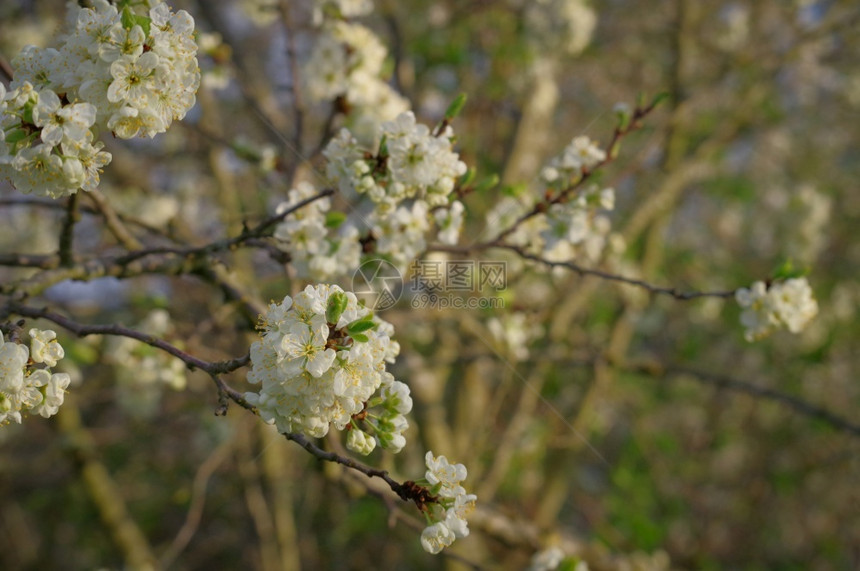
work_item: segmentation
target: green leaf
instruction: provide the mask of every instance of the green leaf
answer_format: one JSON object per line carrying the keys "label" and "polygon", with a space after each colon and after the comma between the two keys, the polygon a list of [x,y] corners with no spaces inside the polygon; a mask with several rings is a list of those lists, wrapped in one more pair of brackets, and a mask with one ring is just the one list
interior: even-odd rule
{"label": "green leaf", "polygon": [[24,124],[35,125],[33,114],[33,109],[34,105],[31,100],[31,102],[26,103],[22,111],[22,121]]}
{"label": "green leaf", "polygon": [[358,333],[370,330],[376,328],[377,324],[370,319],[361,318],[362,319],[354,321],[347,325],[346,328],[347,332],[351,335],[354,333]]}
{"label": "green leaf", "polygon": [[345,213],[338,211],[329,211],[326,215],[325,225],[327,228],[336,229],[346,220],[347,216]]}
{"label": "green leaf", "polygon": [[792,260],[788,259],[773,272],[772,277],[773,281],[782,280],[786,280],[801,277],[807,274],[807,270],[802,268],[796,268]]}
{"label": "green leaf", "polygon": [[502,188],[502,194],[513,197],[518,197],[522,195],[527,189],[527,185],[524,183],[519,183],[515,184],[507,185]]}
{"label": "green leaf", "polygon": [[134,13],[131,7],[127,5],[121,10],[121,22],[124,28],[130,30],[136,25],[141,27],[146,37],[149,37],[151,29],[151,19],[143,15],[138,15]]}
{"label": "green leaf", "polygon": [[328,323],[336,324],[348,305],[348,300],[346,296],[343,292],[335,292],[329,296],[326,311],[326,319]]}
{"label": "green leaf", "polygon": [[453,119],[459,115],[463,108],[465,104],[468,96],[464,93],[460,93],[452,102],[447,109],[445,113],[445,119],[449,121]]}
{"label": "green leaf", "polygon": [[131,30],[136,23],[136,17],[133,11],[129,6],[125,6],[121,12],[121,22],[124,28]]}
{"label": "green leaf", "polygon": [[624,131],[630,126],[630,122],[632,118],[632,111],[628,104],[622,102],[615,105],[614,112],[618,121],[618,129]]}
{"label": "green leaf", "polygon": [[150,37],[151,27],[151,18],[144,16],[136,16],[136,23],[141,26],[146,38]]}
{"label": "green leaf", "polygon": [[500,180],[499,176],[496,174],[492,174],[481,181],[476,187],[476,192],[483,192],[495,188],[499,184]]}
{"label": "green leaf", "polygon": [[458,183],[460,187],[464,187],[472,183],[475,177],[476,173],[475,168],[469,167],[464,175],[460,179]]}
{"label": "green leaf", "polygon": [[368,342],[370,338],[366,335],[362,333],[351,333],[350,336],[353,339],[358,342]]}
{"label": "green leaf", "polygon": [[13,129],[6,134],[5,139],[6,143],[14,144],[24,139],[28,136],[28,132],[23,129]]}
{"label": "green leaf", "polygon": [[669,92],[660,92],[653,98],[650,106],[653,108],[659,105],[669,98]]}

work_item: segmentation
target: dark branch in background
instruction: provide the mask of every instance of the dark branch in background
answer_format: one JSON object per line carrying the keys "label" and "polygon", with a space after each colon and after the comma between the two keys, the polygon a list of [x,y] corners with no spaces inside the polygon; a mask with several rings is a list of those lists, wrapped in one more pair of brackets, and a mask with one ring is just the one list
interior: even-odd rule
{"label": "dark branch in background", "polygon": [[[44,198],[20,196],[13,196],[11,197],[0,197],[0,206],[16,206],[38,208],[53,210],[66,210],[65,206],[55,200]],[[156,235],[164,236],[164,231],[139,219],[123,214],[116,213],[120,220],[129,225],[133,225]],[[83,204],[79,201],[77,207],[79,212],[90,215],[101,216],[101,211],[94,207],[89,205]],[[185,123],[179,123],[180,126]]]}
{"label": "dark branch in background", "polygon": [[0,266],[25,267],[45,269],[47,270],[59,267],[59,257],[55,255],[19,254],[13,253],[11,254],[0,254]]}
{"label": "dark branch in background", "polygon": [[417,485],[411,481],[406,481],[401,484],[389,476],[387,471],[369,467],[352,459],[320,448],[313,443],[305,435],[294,433],[287,433],[283,435],[289,440],[294,441],[318,459],[339,464],[363,474],[370,478],[376,477],[382,479],[403,501],[414,501],[421,510],[427,501],[420,491],[426,492],[426,488]]}
{"label": "dark branch in background", "polygon": [[667,295],[682,301],[706,297],[730,298],[735,295],[735,290],[725,291],[700,292],[696,291],[682,291],[677,288],[653,285],[643,280],[623,276],[595,268],[587,268],[570,261],[550,261],[525,251],[524,247],[504,243],[489,245],[477,244],[473,246],[450,246],[442,244],[435,244],[427,248],[428,252],[433,251],[459,253],[466,253],[477,250],[500,249],[512,251],[523,259],[533,261],[551,267],[562,267],[570,270],[582,276],[593,276],[609,281],[613,281],[644,289],[650,293]]}
{"label": "dark branch in background", "polygon": [[286,54],[289,68],[290,80],[288,88],[292,97],[294,128],[292,141],[293,151],[296,155],[295,160],[290,161],[287,173],[287,181],[291,186],[295,184],[295,177],[298,166],[304,157],[303,141],[304,137],[304,105],[301,87],[301,79],[299,70],[294,29],[290,14],[290,3],[285,0],[281,0],[278,5],[286,39]]}
{"label": "dark branch in background", "polygon": [[75,224],[80,220],[80,213],[78,209],[79,195],[77,192],[68,197],[66,209],[66,215],[60,233],[58,251],[59,262],[61,266],[70,266],[73,261],[73,250],[74,228]]}
{"label": "dark branch in background", "polygon": [[88,192],[88,196],[94,204],[96,209],[101,213],[109,230],[117,240],[121,244],[128,249],[138,249],[143,247],[143,244],[133,235],[128,230],[123,223],[104,195],[98,189]]}
{"label": "dark branch in background", "polygon": [[0,73],[3,77],[3,81],[4,85],[8,86],[13,79],[13,71],[9,62],[6,58],[0,55]]}
{"label": "dark branch in background", "polygon": [[333,105],[322,128],[322,133],[319,141],[307,158],[308,161],[312,161],[316,158],[321,155],[333,135],[335,121],[339,114],[340,113],[336,105]]}
{"label": "dark branch in background", "polygon": [[35,319],[44,319],[58,325],[80,337],[92,335],[110,335],[131,338],[166,352],[184,362],[190,370],[198,369],[208,373],[218,387],[220,408],[217,413],[222,415],[226,408],[224,403],[227,397],[246,409],[253,410],[252,406],[246,402],[242,394],[224,383],[219,376],[246,366],[250,363],[250,355],[219,362],[211,362],[200,359],[159,338],[119,325],[80,324],[60,314],[44,308],[37,308],[10,301],[0,311],[0,320],[4,320],[12,315]]}
{"label": "dark branch in background", "polygon": [[125,264],[144,257],[156,254],[172,254],[187,257],[199,257],[222,251],[235,249],[243,243],[267,236],[270,229],[292,213],[315,201],[334,194],[334,189],[324,189],[316,194],[303,200],[279,213],[268,218],[251,228],[246,228],[237,236],[198,247],[175,248],[171,247],[161,247],[145,249],[139,249],[117,259],[116,263]]}
{"label": "dark branch in background", "polygon": [[569,261],[558,262],[546,260],[538,256],[525,252],[522,247],[506,244],[502,244],[494,247],[510,250],[514,252],[524,259],[531,260],[552,267],[561,267],[566,268],[582,276],[593,276],[610,281],[614,281],[645,289],[651,293],[668,295],[678,300],[685,301],[705,297],[732,298],[735,294],[735,290],[725,291],[700,292],[696,291],[682,291],[673,287],[664,287],[651,284],[643,280],[627,277],[592,268],[586,268]]}
{"label": "dark branch in background", "polygon": [[860,425],[843,418],[823,408],[819,407],[799,398],[771,388],[761,387],[749,382],[707,372],[680,367],[668,367],[659,372],[647,367],[639,367],[636,372],[645,372],[652,376],[664,377],[668,375],[681,376],[689,376],[696,380],[716,387],[745,393],[751,396],[776,402],[798,413],[823,422],[838,430],[849,433],[854,436],[860,436]]}
{"label": "dark branch in background", "polygon": [[[810,403],[803,399],[772,388],[763,387],[751,382],[680,366],[666,365],[657,362],[618,364],[609,362],[618,371],[635,373],[654,379],[666,379],[670,377],[687,377],[694,381],[710,385],[720,389],[744,393],[753,397],[772,401],[784,406],[793,412],[825,423],[837,430],[856,436],[860,436],[860,424],[848,420],[822,407]],[[584,357],[580,358],[551,359],[555,366],[593,368],[600,357]],[[496,353],[479,351],[469,354],[462,354],[448,364],[463,364],[485,359],[493,360],[499,357]],[[546,358],[539,360],[527,359],[520,362],[524,365],[535,365],[546,362]]]}
{"label": "dark branch in background", "polygon": [[246,63],[252,58],[246,56],[242,50],[242,46],[234,36],[226,20],[219,9],[222,3],[214,2],[207,0],[199,0],[196,4],[199,12],[209,23],[212,28],[221,34],[224,43],[230,47],[232,55],[232,68],[235,72],[238,80],[236,83],[239,88],[245,102],[253,111],[258,122],[270,136],[271,141],[281,144],[288,139],[281,131],[277,125],[283,121],[269,115],[259,100],[257,94],[253,92],[252,86],[256,85],[254,78],[249,76],[248,70],[253,68]]}
{"label": "dark branch in background", "polygon": [[[838,430],[860,437],[860,425],[844,418],[826,409],[810,403],[800,398],[775,389],[759,386],[754,383],[712,373],[675,365],[664,366],[658,363],[640,363],[627,366],[619,364],[619,369],[641,374],[652,378],[665,379],[669,377],[687,377],[695,381],[710,385],[717,388],[744,393],[753,397],[772,401],[784,406],[796,413],[825,423]],[[572,362],[582,366],[592,366],[597,359],[584,359]]]}
{"label": "dark branch in background", "polygon": [[32,319],[44,319],[58,325],[80,337],[85,337],[91,335],[111,335],[131,338],[164,351],[185,362],[190,370],[199,369],[210,374],[223,374],[231,372],[248,365],[251,359],[249,355],[230,360],[215,362],[206,361],[193,356],[165,341],[157,337],[119,325],[87,324],[78,323],[60,314],[44,308],[38,308],[10,301],[0,312],[0,319],[13,314]]}

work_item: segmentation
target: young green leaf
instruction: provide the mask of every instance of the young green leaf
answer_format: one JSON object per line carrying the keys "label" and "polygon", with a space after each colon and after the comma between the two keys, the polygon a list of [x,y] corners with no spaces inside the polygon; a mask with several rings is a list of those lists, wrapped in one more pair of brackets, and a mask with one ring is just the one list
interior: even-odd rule
{"label": "young green leaf", "polygon": [[348,302],[348,300],[345,294],[341,292],[335,292],[329,296],[326,311],[326,319],[328,323],[335,324],[337,323],[340,317],[346,309]]}
{"label": "young green leaf", "polygon": [[449,121],[453,119],[459,115],[463,108],[465,104],[468,96],[464,93],[460,93],[452,102],[447,109],[445,113],[445,119]]}

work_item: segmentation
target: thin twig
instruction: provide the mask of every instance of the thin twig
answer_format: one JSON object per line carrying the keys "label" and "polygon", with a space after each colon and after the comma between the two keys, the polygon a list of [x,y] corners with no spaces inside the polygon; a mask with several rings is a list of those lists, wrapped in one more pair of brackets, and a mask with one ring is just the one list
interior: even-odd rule
{"label": "thin twig", "polygon": [[522,258],[529,260],[551,267],[562,267],[570,270],[582,276],[592,276],[641,288],[655,294],[668,295],[678,300],[686,301],[705,297],[732,298],[735,294],[735,290],[727,291],[683,291],[673,287],[667,287],[654,285],[643,280],[623,276],[602,270],[584,267],[571,261],[550,261],[528,252],[523,247],[505,243],[488,245],[479,244],[464,247],[436,244],[428,247],[427,251],[435,251],[461,253],[484,249],[502,249],[512,251]]}
{"label": "thin twig", "polygon": [[774,389],[759,386],[749,382],[707,372],[681,367],[668,367],[663,370],[663,375],[648,367],[637,368],[637,372],[646,372],[655,376],[673,375],[678,376],[688,376],[694,379],[717,387],[745,393],[758,398],[774,401],[798,413],[824,422],[834,428],[855,436],[860,436],[860,425],[837,415],[830,411],[799,398]]}
{"label": "thin twig", "polygon": [[9,62],[6,58],[0,55],[0,73],[3,77],[3,83],[7,86],[13,79],[13,71]]}
{"label": "thin twig", "polygon": [[191,370],[199,369],[213,375],[225,374],[246,366],[250,363],[250,356],[246,354],[241,357],[224,361],[210,362],[196,357],[157,337],[116,324],[82,324],[60,314],[44,308],[38,308],[15,302],[9,302],[0,312],[0,316],[4,317],[12,314],[34,319],[44,319],[58,325],[80,337],[85,337],[91,335],[109,335],[126,337],[134,339],[166,352],[183,361]]}
{"label": "thin twig", "polygon": [[132,250],[137,250],[143,248],[143,244],[135,237],[130,233],[120,218],[111,206],[104,195],[99,190],[93,190],[88,193],[89,197],[103,216],[108,228],[117,240],[126,248]]}
{"label": "thin twig", "polygon": [[659,98],[655,98],[652,103],[645,107],[638,107],[633,110],[629,122],[624,126],[616,126],[606,148],[605,158],[589,168],[582,167],[579,178],[571,185],[554,195],[547,195],[544,199],[539,201],[527,212],[523,214],[491,240],[475,244],[473,249],[485,249],[502,243],[503,239],[514,232],[524,222],[547,211],[550,206],[566,202],[575,191],[583,186],[596,172],[612,162],[617,158],[619,146],[623,138],[642,127],[642,120],[654,111],[659,102]]}
{"label": "thin twig", "polygon": [[171,254],[183,257],[199,257],[222,251],[231,250],[246,242],[265,237],[270,229],[289,215],[311,203],[334,194],[334,189],[324,189],[316,194],[301,201],[279,213],[268,217],[252,228],[246,228],[238,235],[232,238],[220,240],[198,247],[166,247],[140,248],[115,260],[115,263],[122,265],[147,256],[161,254]]}
{"label": "thin twig", "polygon": [[[66,210],[65,206],[55,200],[44,198],[21,196],[11,196],[9,197],[0,197],[0,206],[16,206],[49,209],[52,210]],[[118,218],[126,224],[135,226],[157,235],[164,236],[164,231],[157,227],[147,223],[137,218],[123,214],[117,213]],[[86,214],[99,216],[102,215],[101,211],[93,206],[83,204],[79,200],[77,208],[79,212]]]}
{"label": "thin twig", "polygon": [[68,267],[73,263],[73,251],[74,229],[75,224],[80,220],[80,213],[78,209],[79,199],[79,194],[77,192],[69,196],[66,207],[66,213],[59,237],[58,253],[60,265]]}
{"label": "thin twig", "polygon": [[304,135],[304,107],[296,47],[295,34],[290,13],[290,3],[285,0],[280,0],[279,7],[280,14],[286,37],[286,52],[291,80],[288,87],[292,100],[294,127],[292,142],[294,152],[299,160],[290,161],[287,174],[287,180],[291,185],[295,184],[295,177],[300,160],[304,155],[303,139]]}
{"label": "thin twig", "polygon": [[59,267],[59,257],[56,255],[47,255],[25,254],[12,253],[10,254],[0,254],[0,266],[25,267],[38,268],[48,270]]}
{"label": "thin twig", "polygon": [[206,490],[208,482],[215,471],[225,460],[233,444],[231,439],[220,444],[206,459],[199,467],[192,482],[191,497],[185,521],[169,547],[160,558],[160,567],[167,570],[186,547],[198,529],[202,517],[206,496]]}

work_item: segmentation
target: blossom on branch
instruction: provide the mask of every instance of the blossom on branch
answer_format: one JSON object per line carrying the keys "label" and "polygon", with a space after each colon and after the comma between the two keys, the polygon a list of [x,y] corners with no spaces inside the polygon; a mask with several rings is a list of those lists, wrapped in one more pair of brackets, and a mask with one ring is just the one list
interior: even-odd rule
{"label": "blossom on branch", "polygon": [[[353,293],[344,291],[338,286],[322,284],[308,287],[293,298],[288,296],[279,304],[272,303],[261,319],[261,339],[251,346],[251,370],[248,376],[249,383],[261,385],[259,392],[247,392],[244,398],[257,408],[261,417],[284,433],[299,432],[314,437],[323,437],[333,424],[337,430],[358,428],[357,423],[362,422],[368,430],[375,432],[377,444],[398,452],[405,442],[400,434],[408,425],[397,410],[411,409],[411,398],[408,407],[404,407],[408,394],[385,368],[399,352],[399,345],[390,338],[394,328],[360,304]],[[351,435],[348,443],[352,449],[365,453],[373,450],[363,437]],[[378,404],[396,414],[373,414],[367,409]],[[380,398],[370,399],[381,388],[385,388]]]}
{"label": "blossom on branch", "polygon": [[467,470],[463,464],[450,464],[445,456],[434,457],[432,451],[428,451],[425,456],[426,471],[425,478],[429,492],[436,500],[426,506],[425,514],[430,525],[423,531],[421,538],[422,547],[428,552],[435,554],[453,543],[454,539],[468,537],[469,531],[466,517],[474,509],[477,498],[475,494],[468,494],[460,484],[467,476]]}
{"label": "blossom on branch", "polygon": [[[7,341],[0,332],[0,426],[13,421],[21,423],[23,413],[38,414],[45,418],[53,416],[64,402],[64,394],[70,383],[70,376],[65,373],[52,373],[48,367],[53,367],[64,355],[64,350],[56,340],[56,333],[50,329],[44,331],[33,328],[29,332],[31,339],[31,347],[11,341]],[[37,368],[36,364],[41,364],[45,368]]]}
{"label": "blossom on branch", "polygon": [[740,321],[746,328],[745,337],[749,342],[763,338],[779,327],[784,327],[793,333],[798,333],[818,314],[818,306],[806,277],[799,277],[767,285],[761,281],[757,281],[749,288],[740,288],[736,293],[736,300],[743,310]]}

